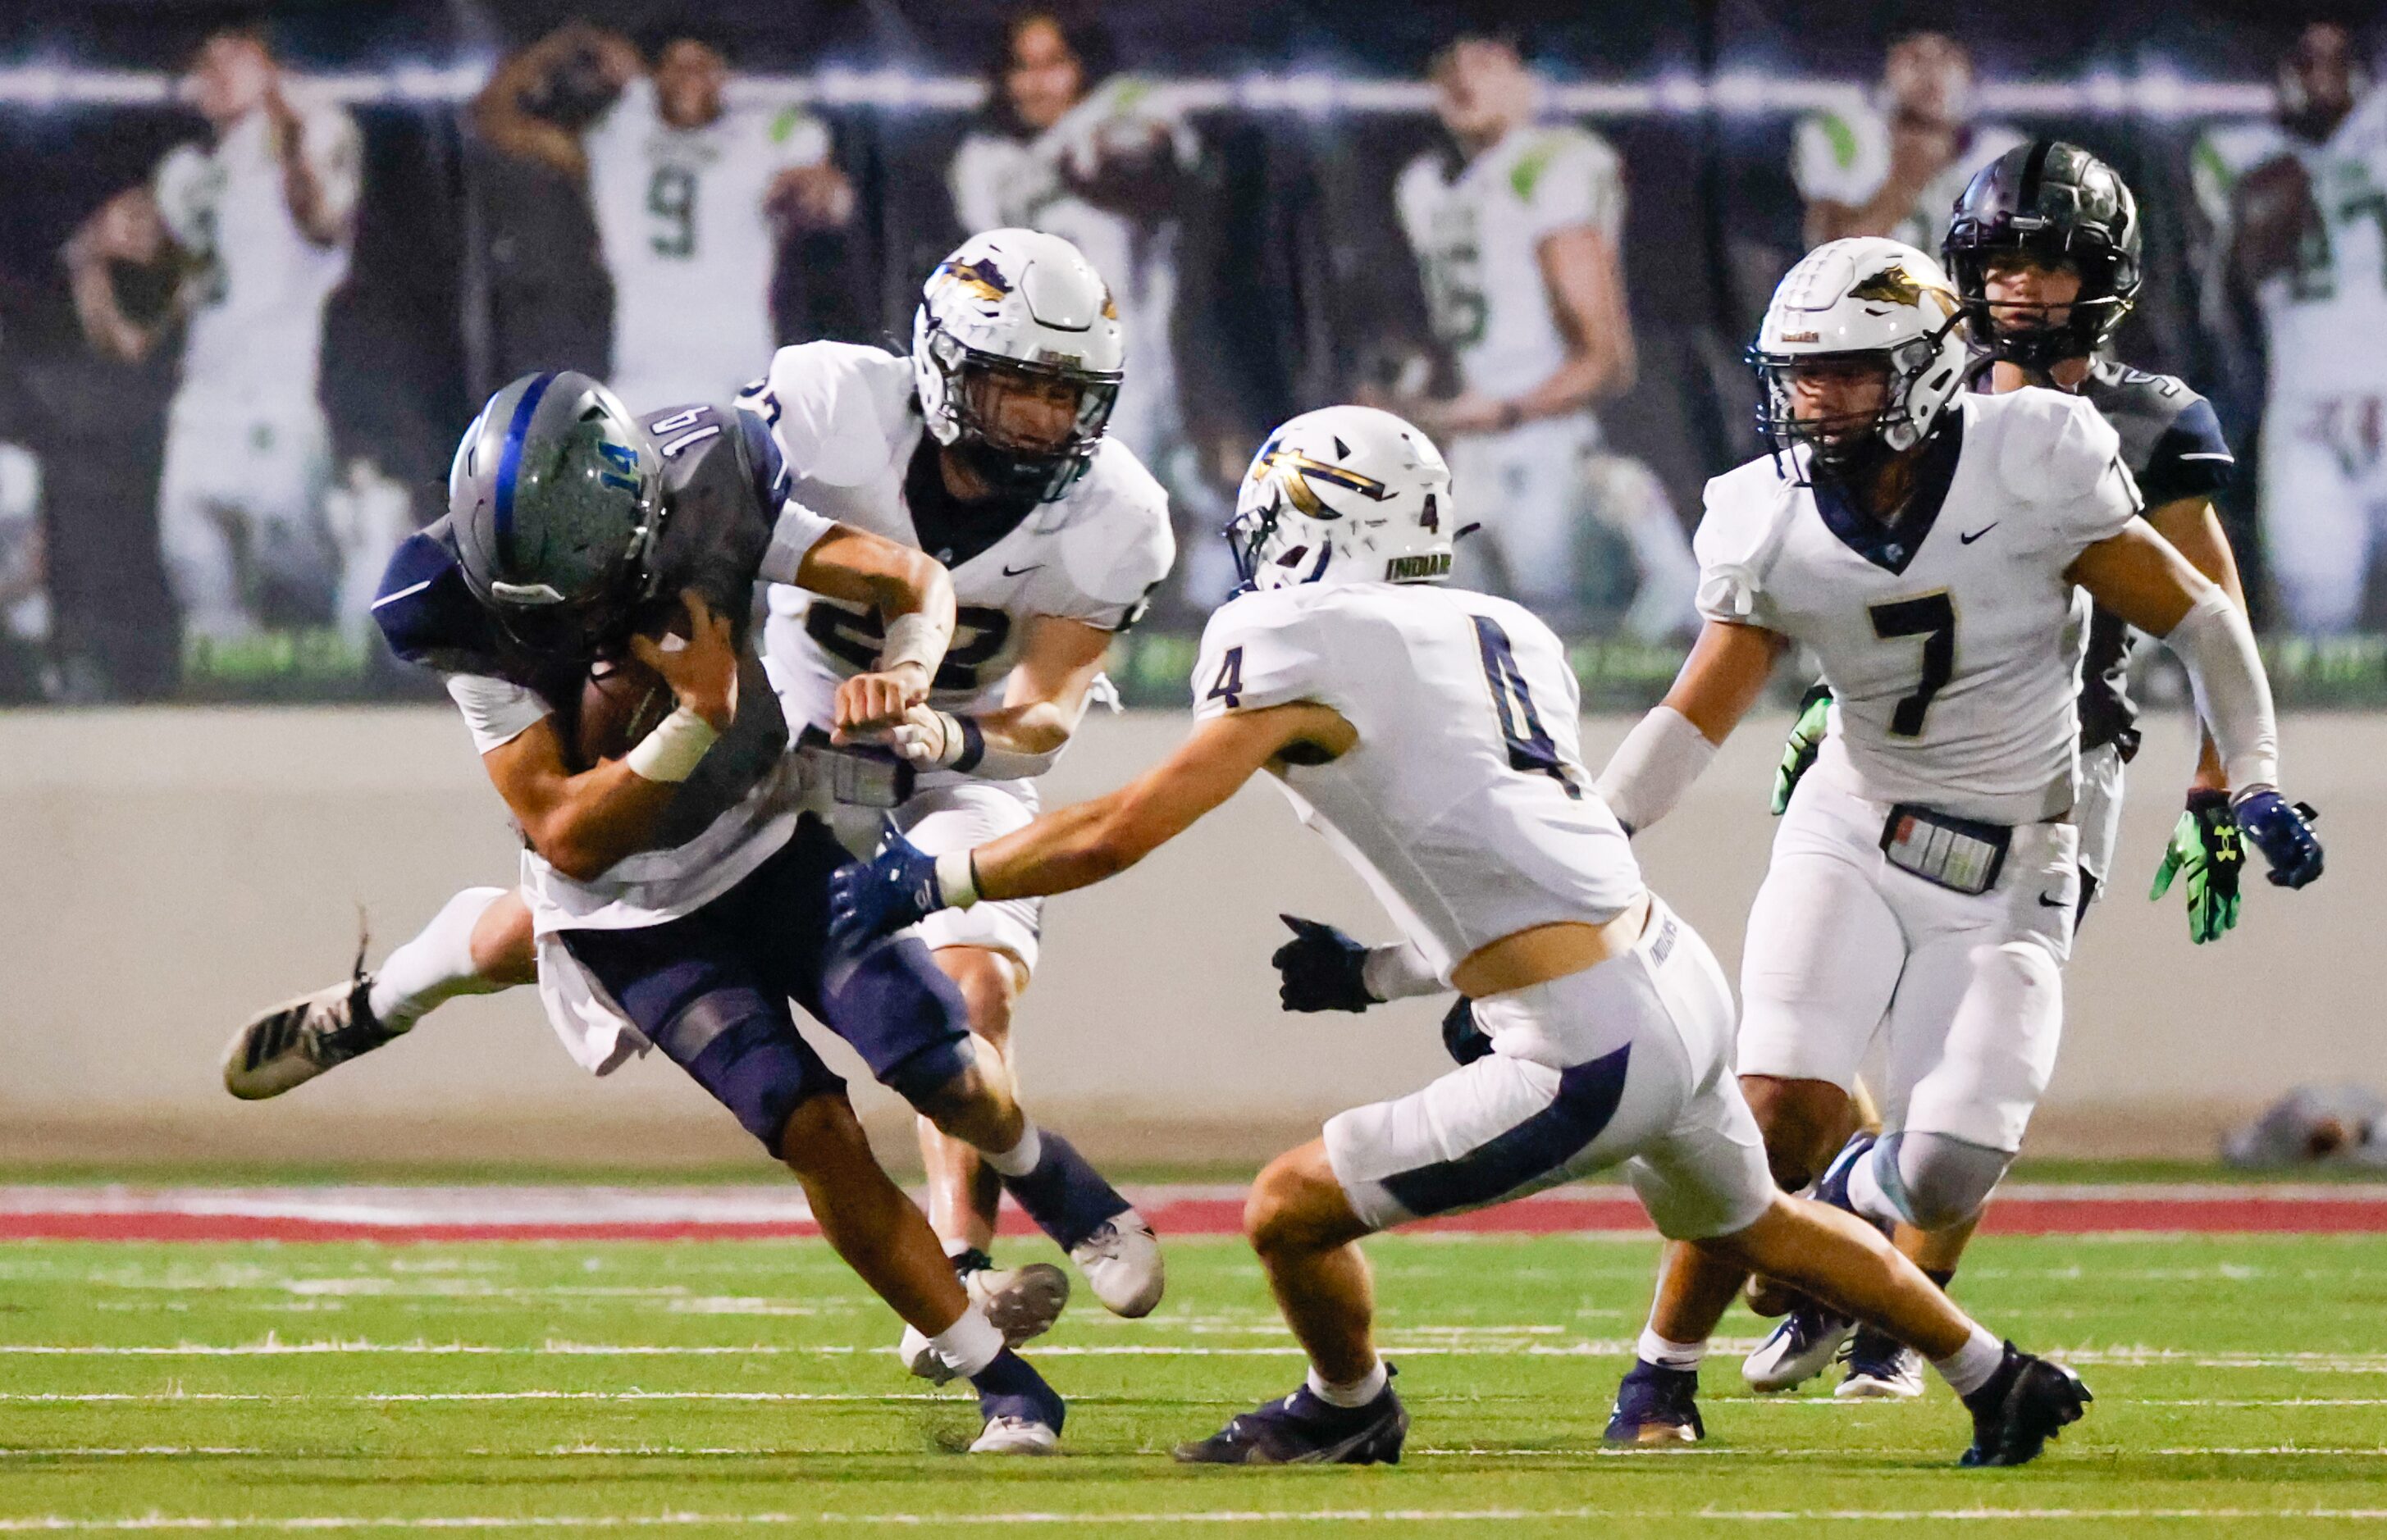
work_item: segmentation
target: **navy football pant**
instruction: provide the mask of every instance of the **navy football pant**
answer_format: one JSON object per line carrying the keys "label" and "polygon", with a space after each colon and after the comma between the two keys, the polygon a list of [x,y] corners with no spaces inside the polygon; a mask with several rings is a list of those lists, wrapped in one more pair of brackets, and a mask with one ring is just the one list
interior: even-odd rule
{"label": "navy football pant", "polygon": [[622,930],[577,929],[563,933],[564,942],[649,1040],[722,1103],[777,1158],[787,1117],[806,1098],[842,1092],[845,1083],[802,1038],[789,1006],[791,1000],[852,1046],[879,1081],[916,1103],[968,1067],[967,1014],[960,994],[916,938],[879,944],[858,960],[831,953],[827,940],[827,878],[851,855],[817,820],[805,815],[786,847],[728,892],[691,915],[651,927]]}

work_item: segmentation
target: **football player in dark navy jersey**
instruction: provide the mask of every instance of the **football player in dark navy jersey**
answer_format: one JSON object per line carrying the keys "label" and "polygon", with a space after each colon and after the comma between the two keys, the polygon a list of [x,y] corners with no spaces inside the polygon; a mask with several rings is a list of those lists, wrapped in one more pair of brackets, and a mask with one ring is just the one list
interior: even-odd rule
{"label": "football player in dark navy jersey", "polygon": [[[2237,563],[2212,506],[2235,463],[2210,403],[2178,378],[2138,371],[2113,359],[2106,346],[2142,284],[2141,225],[2132,192],[2112,168],[2075,145],[2042,139],[2012,150],[1977,173],[1956,204],[1942,250],[1979,357],[1971,387],[1991,394],[2036,385],[2086,397],[2118,432],[2123,462],[2138,483],[2146,520],[2243,610]],[[2127,766],[2141,742],[2128,679],[2132,636],[2125,622],[2081,596],[2077,612],[2090,628],[2078,704],[2081,731],[2078,800],[2080,915],[2110,879]],[[2194,940],[2216,940],[2236,924],[2243,854],[2217,753],[2208,735],[2150,896],[2160,897],[2181,879]],[[1850,1374],[1836,1394],[1846,1399],[1920,1395],[1922,1368],[1912,1353],[1877,1332],[1860,1328],[1845,1350]],[[1809,693],[1776,779],[1774,812],[1780,814],[1825,734],[1829,695],[1819,686]],[[1942,1232],[1901,1232],[1899,1244],[1945,1287],[1977,1220]],[[1809,1332],[1803,1306],[1778,1332]]]}
{"label": "football player in dark navy jersey", "polygon": [[[845,747],[846,737],[882,733],[925,700],[954,625],[954,598],[946,571],[922,552],[824,517],[788,498],[789,481],[767,426],[739,407],[687,406],[634,418],[595,380],[567,372],[529,375],[499,392],[465,435],[451,471],[449,514],[406,542],[390,563],[374,612],[398,655],[441,672],[524,839],[519,895],[486,888],[458,895],[436,921],[469,947],[484,991],[536,977],[552,1025],[582,1065],[600,1074],[650,1046],[663,1050],[796,1174],[832,1243],[922,1339],[938,1377],[972,1380],[986,1420],[976,1452],[1044,1453],[1055,1445],[1066,1408],[958,1281],[924,1217],[875,1164],[838,1078],[795,1028],[791,999],[852,1046],[878,1077],[946,1132],[983,1151],[1022,1208],[1066,1248],[1132,1210],[1066,1142],[1026,1119],[1003,1076],[974,1059],[964,1003],[916,937],[848,953],[827,942],[827,880],[849,854],[824,821],[831,803],[894,805],[906,769],[887,750]],[[884,641],[874,668],[840,682],[834,741],[790,740],[749,622],[763,581],[792,585],[879,612]],[[235,1095],[268,1097],[402,1032],[375,1011],[372,975],[260,1015],[234,1040],[224,1074]],[[596,677],[629,659],[652,670],[677,706],[657,725],[591,740],[576,718]]]}

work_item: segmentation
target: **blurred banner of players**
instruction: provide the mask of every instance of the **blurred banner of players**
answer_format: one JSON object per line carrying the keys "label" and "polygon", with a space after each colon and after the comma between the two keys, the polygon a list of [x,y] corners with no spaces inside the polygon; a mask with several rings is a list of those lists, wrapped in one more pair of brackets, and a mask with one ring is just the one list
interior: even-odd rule
{"label": "blurred banner of players", "polygon": [[376,650],[362,606],[392,544],[438,508],[448,453],[484,393],[534,366],[599,372],[638,409],[731,394],[784,341],[901,342],[924,270],[969,229],[1026,223],[1076,241],[1111,283],[1130,343],[1129,382],[1111,423],[1170,490],[1182,559],[1119,671],[1131,694],[1174,702],[1200,622],[1231,581],[1216,531],[1261,425],[1335,399],[1381,401],[1434,431],[1455,466],[1469,580],[1527,601],[1570,637],[1593,700],[1627,704],[1671,676],[1691,621],[1688,536],[1705,477],[1752,451],[1743,347],[1766,292],[1811,243],[1882,233],[1936,250],[1947,206],[1974,169],[2029,134],[2071,137],[2124,170],[2148,219],[2148,286],[2119,344],[2132,362],[2179,372],[2216,398],[2247,477],[2227,499],[2283,688],[2387,701],[2387,610],[2376,574],[2387,513],[2387,101],[2371,84],[2381,36],[2364,10],[2127,0],[2094,7],[1726,0],[1669,13],[1618,4],[1020,5],[993,0],[677,8],[641,0],[373,0],[346,6],[18,0],[0,22],[0,700],[348,699],[416,688]]}

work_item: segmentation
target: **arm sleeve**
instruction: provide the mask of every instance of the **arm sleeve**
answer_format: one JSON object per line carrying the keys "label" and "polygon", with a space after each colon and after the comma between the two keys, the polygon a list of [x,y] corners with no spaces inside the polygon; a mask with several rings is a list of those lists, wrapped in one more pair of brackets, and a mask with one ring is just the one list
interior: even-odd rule
{"label": "arm sleeve", "polygon": [[550,713],[547,705],[530,689],[493,676],[461,674],[448,675],[445,687],[463,715],[477,752],[485,754],[512,741]]}
{"label": "arm sleeve", "polygon": [[1231,601],[1215,612],[1206,631],[1193,679],[1194,716],[1203,721],[1232,711],[1262,709],[1304,701],[1320,700],[1318,689],[1324,668],[1307,618],[1290,614],[1270,602],[1269,595],[1252,595]]}
{"label": "arm sleeve", "polygon": [[2191,679],[2199,712],[2218,748],[2232,798],[2241,798],[2254,789],[2275,788],[2278,781],[2278,731],[2273,700],[2253,633],[2243,614],[2217,586],[2211,586],[2164,640],[2182,663]]}

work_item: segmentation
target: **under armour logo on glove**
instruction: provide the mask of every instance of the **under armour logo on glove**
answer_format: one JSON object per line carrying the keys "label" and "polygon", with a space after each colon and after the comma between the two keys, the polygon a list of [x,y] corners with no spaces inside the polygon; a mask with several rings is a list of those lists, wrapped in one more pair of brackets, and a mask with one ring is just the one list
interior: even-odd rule
{"label": "under armour logo on glove", "polygon": [[890,828],[886,843],[869,862],[849,862],[830,876],[829,937],[836,947],[852,952],[914,924],[947,905],[937,877],[935,858],[922,852]]}
{"label": "under armour logo on glove", "polygon": [[2252,793],[2234,803],[2237,823],[2243,839],[2261,851],[2269,864],[2268,881],[2277,886],[2297,890],[2322,876],[2323,852],[2309,827],[2319,815],[2308,803],[2289,804],[2276,790],[2263,789]]}

